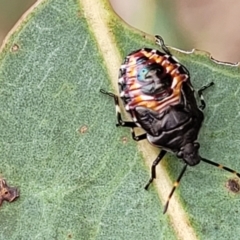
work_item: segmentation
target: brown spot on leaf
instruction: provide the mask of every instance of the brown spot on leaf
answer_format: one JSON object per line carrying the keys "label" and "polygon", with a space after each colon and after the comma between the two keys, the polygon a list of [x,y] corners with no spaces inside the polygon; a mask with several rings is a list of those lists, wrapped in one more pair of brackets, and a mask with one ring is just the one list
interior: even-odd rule
{"label": "brown spot on leaf", "polygon": [[19,197],[19,190],[18,192],[17,188],[13,187],[9,187],[6,182],[5,179],[1,179],[0,177],[0,207],[1,205],[4,200],[10,202],[14,201],[15,199]]}
{"label": "brown spot on leaf", "polygon": [[79,131],[82,135],[83,134],[88,130],[87,126],[85,125],[83,126],[79,129]]}
{"label": "brown spot on leaf", "polygon": [[229,179],[226,185],[226,186],[231,192],[238,193],[240,191],[240,187],[239,183],[237,179]]}
{"label": "brown spot on leaf", "polygon": [[12,52],[17,52],[19,49],[19,45],[15,44],[14,44],[11,49]]}

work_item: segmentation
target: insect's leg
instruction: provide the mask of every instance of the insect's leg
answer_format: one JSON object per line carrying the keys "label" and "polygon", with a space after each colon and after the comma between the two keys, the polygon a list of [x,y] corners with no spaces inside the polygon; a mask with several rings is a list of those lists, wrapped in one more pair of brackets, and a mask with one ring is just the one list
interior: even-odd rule
{"label": "insect's leg", "polygon": [[180,174],[175,182],[174,181],[173,187],[168,197],[168,199],[165,205],[164,209],[163,214],[165,214],[168,208],[169,202],[174,192],[178,186],[183,175],[186,170],[186,169],[188,165],[189,164],[185,164],[185,165],[180,173]]}
{"label": "insect's leg", "polygon": [[135,122],[123,121],[122,118],[121,114],[120,109],[119,103],[118,96],[110,92],[105,91],[104,89],[100,89],[100,92],[113,98],[115,103],[116,114],[117,118],[117,122],[116,126],[128,127],[133,128],[138,127]]}
{"label": "insect's leg", "polygon": [[137,136],[134,131],[134,128],[131,128],[131,132],[133,140],[138,141],[140,141],[146,139],[147,137],[146,133],[144,133],[142,134]]}
{"label": "insect's leg", "polygon": [[202,87],[198,90],[198,95],[200,99],[201,103],[202,104],[198,107],[203,110],[205,108],[206,104],[204,100],[203,94],[202,94],[204,90],[205,90],[211,86],[215,85],[214,84],[214,82],[210,82],[210,83]]}
{"label": "insect's leg", "polygon": [[122,118],[120,110],[118,96],[110,92],[108,92],[102,89],[100,89],[100,92],[109,96],[113,98],[115,103],[116,113],[117,118],[117,122],[116,126],[128,127],[132,128],[131,129],[132,138],[136,141],[139,141],[147,138],[145,133],[138,136],[136,136],[134,129],[134,128],[138,127],[135,122],[123,121]]}
{"label": "insect's leg", "polygon": [[155,40],[156,44],[160,46],[165,53],[171,56],[172,55],[167,46],[166,46],[162,37],[158,35],[155,35]]}
{"label": "insect's leg", "polygon": [[204,158],[200,157],[202,161],[206,162],[207,163],[217,167],[225,170],[234,174],[238,177],[240,178],[240,173],[239,173],[234,170],[220,164],[209,160]]}
{"label": "insect's leg", "polygon": [[156,177],[156,167],[162,159],[166,153],[166,151],[165,150],[161,150],[161,151],[157,157],[152,164],[151,171],[151,177],[145,187],[146,191],[147,190],[149,186],[153,181]]}

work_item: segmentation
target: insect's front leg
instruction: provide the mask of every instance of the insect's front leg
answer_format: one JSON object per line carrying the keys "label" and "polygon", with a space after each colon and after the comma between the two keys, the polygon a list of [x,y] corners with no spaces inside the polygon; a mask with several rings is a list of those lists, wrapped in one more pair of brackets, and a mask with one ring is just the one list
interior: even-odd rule
{"label": "insect's front leg", "polygon": [[136,128],[138,127],[136,123],[134,122],[126,121],[122,120],[122,115],[121,115],[119,103],[118,96],[110,92],[108,92],[102,89],[100,89],[100,92],[113,98],[114,100],[116,112],[117,122],[116,126],[127,127],[131,128],[131,132],[133,140],[138,141],[145,139],[146,139],[146,133],[142,134],[137,136],[134,130],[134,128]]}
{"label": "insect's front leg", "polygon": [[151,176],[148,182],[145,187],[146,191],[150,185],[156,177],[156,168],[159,163],[163,158],[166,153],[166,151],[165,150],[161,150],[159,154],[152,164],[151,171]]}

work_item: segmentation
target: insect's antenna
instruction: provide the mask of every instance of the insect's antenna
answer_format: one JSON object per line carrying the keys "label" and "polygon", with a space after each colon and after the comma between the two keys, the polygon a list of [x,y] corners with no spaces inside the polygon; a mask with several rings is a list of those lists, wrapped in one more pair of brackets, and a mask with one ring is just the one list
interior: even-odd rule
{"label": "insect's antenna", "polygon": [[180,174],[175,182],[174,181],[173,187],[168,197],[168,199],[165,205],[164,209],[163,214],[165,214],[168,208],[169,202],[174,192],[178,186],[182,177],[185,172],[188,165],[189,164],[185,164],[185,165],[180,173]]}
{"label": "insect's antenna", "polygon": [[164,51],[166,53],[171,56],[172,55],[169,50],[167,46],[166,46],[162,37],[158,35],[155,35],[155,40],[156,44],[158,44]]}
{"label": "insect's antenna", "polygon": [[202,161],[217,167],[225,170],[234,174],[238,177],[240,178],[240,173],[239,173],[234,170],[220,164],[209,160],[201,157],[200,158]]}

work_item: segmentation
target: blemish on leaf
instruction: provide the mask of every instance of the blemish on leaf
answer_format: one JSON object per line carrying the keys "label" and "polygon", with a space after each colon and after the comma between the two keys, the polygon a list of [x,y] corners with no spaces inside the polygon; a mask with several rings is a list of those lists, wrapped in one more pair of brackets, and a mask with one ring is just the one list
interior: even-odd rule
{"label": "blemish on leaf", "polygon": [[86,125],[85,125],[81,127],[80,126],[79,132],[82,134],[84,134],[88,129]]}
{"label": "blemish on leaf", "polygon": [[0,207],[1,205],[4,200],[10,202],[14,201],[15,199],[19,197],[19,190],[18,192],[17,188],[13,187],[9,187],[6,182],[5,179],[0,178]]}
{"label": "blemish on leaf", "polygon": [[226,186],[231,192],[238,193],[240,191],[240,187],[239,182],[235,179],[229,179],[226,185]]}
{"label": "blemish on leaf", "polygon": [[128,140],[127,137],[126,138],[125,136],[120,139],[123,141],[121,142],[125,144],[125,142],[126,144]]}
{"label": "blemish on leaf", "polygon": [[19,49],[19,45],[18,44],[14,44],[11,49],[12,52],[17,52]]}

